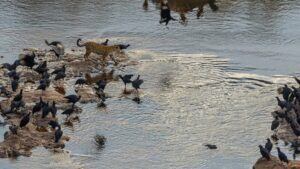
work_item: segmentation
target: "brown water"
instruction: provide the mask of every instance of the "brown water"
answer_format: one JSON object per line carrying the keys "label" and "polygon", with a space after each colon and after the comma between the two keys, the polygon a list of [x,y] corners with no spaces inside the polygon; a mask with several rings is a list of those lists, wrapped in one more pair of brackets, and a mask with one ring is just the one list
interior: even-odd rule
{"label": "brown water", "polygon": [[[46,2],[41,0],[29,1],[2,1],[0,15],[0,55],[6,56],[1,62],[11,62],[24,47],[45,47],[43,39],[63,41],[68,48],[74,47],[77,37],[101,41],[107,37],[113,42],[127,42],[132,45],[128,53],[131,58],[140,61],[139,65],[125,69],[126,72],[139,73],[146,80],[142,87],[142,104],[136,104],[129,99],[119,97],[123,86],[121,82],[110,84],[107,90],[113,97],[107,101],[108,106],[106,110],[96,108],[95,104],[83,105],[84,111],[80,116],[81,122],[72,129],[64,127],[64,132],[71,136],[71,141],[65,145],[70,154],[53,154],[39,147],[30,158],[22,157],[15,160],[0,159],[1,168],[168,168],[249,169],[259,156],[257,145],[264,143],[265,138],[270,136],[271,111],[275,108],[276,87],[287,82],[295,83],[288,77],[299,73],[298,67],[300,60],[298,59],[300,34],[299,29],[300,1],[262,1],[256,0],[236,1],[218,0],[220,11],[212,12],[206,5],[202,17],[197,20],[195,11],[187,14],[188,22],[185,27],[178,22],[171,22],[167,28],[159,23],[159,12],[151,2],[148,11],[143,10],[142,1],[130,0],[89,1],[67,0]],[[108,140],[104,149],[98,150],[93,143],[93,136],[97,133],[105,135]],[[205,143],[218,144],[218,150],[209,150],[204,147]],[[0,127],[0,136],[7,129]],[[179,18],[178,14],[173,12],[174,18]],[[288,152],[287,148],[283,151]]]}

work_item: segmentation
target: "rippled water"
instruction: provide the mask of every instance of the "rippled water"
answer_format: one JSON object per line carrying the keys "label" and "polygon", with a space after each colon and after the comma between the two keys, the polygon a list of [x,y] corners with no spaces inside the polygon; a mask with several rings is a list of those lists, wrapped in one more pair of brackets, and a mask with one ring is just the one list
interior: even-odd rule
{"label": "rippled water", "polygon": [[[144,78],[142,104],[137,105],[129,99],[119,97],[122,89],[121,82],[110,84],[107,90],[113,97],[107,101],[108,106],[106,110],[96,108],[95,104],[83,105],[84,111],[80,116],[81,122],[72,129],[64,127],[64,132],[71,136],[71,141],[65,145],[70,154],[53,154],[42,148],[36,149],[31,158],[21,157],[15,160],[0,159],[1,168],[161,168],[227,168],[247,169],[251,167],[259,155],[257,145],[264,143],[265,138],[270,136],[270,112],[276,107],[274,98],[276,89],[282,83],[295,83],[288,77],[299,73],[298,66],[300,61],[298,58],[300,33],[299,29],[300,1],[283,0],[283,1],[260,0],[232,1],[218,0],[219,12],[213,12],[205,5],[203,17],[197,20],[195,11],[186,14],[189,23],[185,26],[177,22],[171,22],[168,27],[159,24],[159,12],[153,3],[149,3],[149,8],[146,12],[142,7],[143,2],[135,0],[112,0],[90,1],[68,0],[46,2],[41,0],[29,1],[14,0],[1,2],[0,21],[0,55],[6,56],[1,62],[13,61],[23,47],[45,47],[43,39],[63,41],[68,48],[74,47],[78,37],[100,41],[107,38],[114,42],[127,42],[132,45],[128,53],[131,58],[140,61],[139,65],[126,69],[127,72],[138,72]],[[97,133],[105,135],[108,140],[104,149],[100,150],[93,145],[93,136]],[[203,147],[205,143],[217,144],[219,148],[213,151]],[[179,14],[172,12],[174,18],[179,18]],[[0,128],[0,136],[6,130]]]}

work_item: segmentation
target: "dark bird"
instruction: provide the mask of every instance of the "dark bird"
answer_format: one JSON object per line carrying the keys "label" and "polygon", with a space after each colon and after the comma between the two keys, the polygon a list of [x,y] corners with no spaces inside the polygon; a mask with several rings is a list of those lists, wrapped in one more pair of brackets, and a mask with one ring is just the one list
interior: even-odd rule
{"label": "dark bird", "polygon": [[55,118],[57,113],[56,103],[54,100],[51,107],[50,106],[50,111],[52,115],[53,118]]}
{"label": "dark bird", "polygon": [[11,101],[11,106],[10,104],[11,111],[13,111],[20,108],[21,107],[25,107],[25,101],[24,103],[21,99],[20,101]]}
{"label": "dark bird", "polygon": [[108,83],[104,80],[98,80],[100,81],[96,82],[97,87],[95,88],[97,91],[100,90],[104,91],[105,88],[107,84]]}
{"label": "dark bird", "polygon": [[65,74],[66,69],[66,65],[64,65],[60,68],[58,68],[54,70],[51,74],[53,75],[54,74],[58,74],[60,72],[64,72]]}
{"label": "dark bird", "polygon": [[278,117],[277,115],[273,121],[272,120],[271,129],[272,131],[276,129],[277,129],[280,124],[280,122],[278,118]]}
{"label": "dark bird", "polygon": [[131,45],[129,44],[126,45],[122,44],[118,44],[117,47],[118,45],[121,50],[126,49]]}
{"label": "dark bird", "polygon": [[210,149],[217,149],[217,146],[212,144],[205,144],[206,147]]}
{"label": "dark bird", "polygon": [[279,111],[274,111],[273,114],[274,112],[275,116],[278,116],[280,118],[285,118],[286,116],[285,112]]}
{"label": "dark bird", "polygon": [[269,154],[271,152],[273,145],[269,138],[268,137],[267,142],[265,145],[265,149],[268,150]]}
{"label": "dark bird", "polygon": [[276,97],[278,106],[282,109],[286,107],[287,107],[287,102],[286,101],[282,101],[278,98],[280,97]]}
{"label": "dark bird", "polygon": [[76,80],[75,85],[81,85],[86,84],[86,80],[82,78],[80,78]]}
{"label": "dark bird", "polygon": [[43,73],[48,71],[47,65],[47,61],[46,61],[42,62],[42,63],[38,65],[38,67],[34,69],[34,70],[40,74],[44,74]]}
{"label": "dark bird", "polygon": [[299,89],[298,89],[293,86],[292,87],[293,90],[292,97],[295,97],[299,102],[300,98],[300,94]]}
{"label": "dark bird", "polygon": [[20,126],[19,124],[20,128],[23,128],[24,127],[29,123],[30,119],[30,113],[26,114],[28,115],[23,116],[23,117],[20,122]]}
{"label": "dark bird", "polygon": [[300,129],[299,125],[296,120],[291,120],[291,121],[290,125],[295,135],[298,137],[300,136]]}
{"label": "dark bird", "polygon": [[12,125],[8,127],[10,128],[8,129],[12,132],[10,133],[17,135],[17,133],[18,127],[16,125]]}
{"label": "dark bird", "polygon": [[295,81],[300,85],[300,79],[299,79],[296,77],[294,77]]}
{"label": "dark bird", "polygon": [[35,62],[35,58],[36,56],[34,52],[31,53],[33,54],[26,54],[21,60],[22,65],[29,67],[30,69],[34,68],[32,67],[38,63]]}
{"label": "dark bird", "polygon": [[51,46],[56,46],[60,44],[62,43],[59,41],[54,41],[50,43],[46,40],[45,41],[46,45]]}
{"label": "dark bird", "polygon": [[45,101],[44,103],[43,101],[41,97],[40,96],[40,101],[34,105],[34,106],[32,110],[32,114],[36,113],[37,112],[41,111],[45,104],[46,105]]}
{"label": "dark bird", "polygon": [[73,95],[69,95],[64,97],[65,98],[68,100],[68,103],[72,103],[73,105],[73,107],[76,103],[77,102],[81,99],[81,96]]}
{"label": "dark bird", "polygon": [[53,120],[52,120],[50,121],[49,121],[48,125],[50,125],[52,129],[56,129],[56,127],[60,128],[60,126],[58,122]]}
{"label": "dark bird", "polygon": [[109,39],[106,39],[105,42],[102,42],[101,45],[107,46],[109,41]]}
{"label": "dark bird", "polygon": [[40,90],[45,91],[47,87],[47,83],[46,80],[42,79],[44,80],[41,80],[39,86],[38,85],[37,90]]}
{"label": "dark bird", "polygon": [[58,143],[61,138],[63,134],[62,130],[61,132],[61,127],[59,126],[57,130],[55,132],[55,143]]}
{"label": "dark bird", "polygon": [[270,155],[267,149],[266,149],[261,145],[259,145],[260,152],[262,156],[263,157],[268,160],[270,160]]}
{"label": "dark bird", "polygon": [[278,155],[279,159],[283,162],[287,163],[288,165],[289,161],[286,155],[281,151],[279,147],[277,147]]}
{"label": "dark bird", "polygon": [[59,72],[58,72],[54,79],[56,81],[62,79],[64,79],[66,76],[65,72],[61,72],[63,71]]}
{"label": "dark bird", "polygon": [[50,112],[49,102],[48,104],[47,102],[47,104],[43,106],[42,111],[42,118],[43,118],[47,117]]}
{"label": "dark bird", "polygon": [[0,86],[0,94],[4,94],[5,96],[10,97],[11,93],[3,86]]}
{"label": "dark bird", "polygon": [[42,74],[42,78],[40,79],[49,79],[50,77],[50,73],[49,75],[48,71],[47,71]]}
{"label": "dark bird", "polygon": [[2,67],[10,71],[15,70],[20,64],[20,60],[15,60],[15,62],[13,64],[5,63],[2,64]]}
{"label": "dark bird", "polygon": [[62,113],[63,115],[67,115],[68,118],[73,112],[74,114],[74,106],[70,107],[72,108],[67,109],[63,112]]}
{"label": "dark bird", "polygon": [[11,87],[13,92],[16,92],[17,88],[18,90],[19,85],[19,81],[17,79],[13,79],[11,82]]}
{"label": "dark bird", "polygon": [[167,23],[164,25],[168,25],[169,21],[171,20],[175,21],[177,19],[174,19],[171,15],[171,11],[169,7],[168,3],[166,3],[162,2],[161,5],[161,9],[160,14],[161,18],[160,20],[160,24],[165,23]]}
{"label": "dark bird", "polygon": [[124,88],[126,91],[126,86],[127,84],[132,82],[131,79],[133,76],[132,74],[128,74],[123,76],[121,75],[119,75],[119,76],[122,80],[125,86],[125,88]]}
{"label": "dark bird", "polygon": [[140,80],[140,75],[138,75],[138,77],[134,80],[132,82],[132,87],[138,91],[139,88],[140,90],[140,85],[144,82],[141,78]]}
{"label": "dark bird", "polygon": [[23,97],[23,89],[21,89],[19,94],[18,94],[14,97],[13,101],[21,101]]}
{"label": "dark bird", "polygon": [[19,80],[19,76],[16,71],[17,70],[13,70],[9,72],[8,71],[7,76],[13,79],[15,79]]}
{"label": "dark bird", "polygon": [[102,102],[105,102],[106,98],[105,93],[104,94],[103,90],[99,89],[101,90],[97,90],[96,93],[96,94],[98,97]]}
{"label": "dark bird", "polygon": [[59,41],[54,41],[50,43],[46,40],[45,41],[46,45],[50,46],[52,48],[51,51],[53,51],[55,54],[58,59],[59,57],[64,55],[64,45]]}
{"label": "dark bird", "polygon": [[290,96],[291,92],[292,94],[292,89],[291,89],[285,84],[283,88],[281,89],[283,89],[282,92],[283,97],[285,101],[291,101],[289,100]]}

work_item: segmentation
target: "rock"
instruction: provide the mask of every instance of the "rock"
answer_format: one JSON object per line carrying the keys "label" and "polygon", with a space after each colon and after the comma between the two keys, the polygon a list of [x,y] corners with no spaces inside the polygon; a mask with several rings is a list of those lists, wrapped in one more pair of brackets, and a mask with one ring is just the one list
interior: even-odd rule
{"label": "rock", "polygon": [[288,169],[288,166],[280,161],[277,157],[271,156],[271,160],[269,162],[267,159],[263,158],[258,159],[254,166],[253,165],[253,169]]}

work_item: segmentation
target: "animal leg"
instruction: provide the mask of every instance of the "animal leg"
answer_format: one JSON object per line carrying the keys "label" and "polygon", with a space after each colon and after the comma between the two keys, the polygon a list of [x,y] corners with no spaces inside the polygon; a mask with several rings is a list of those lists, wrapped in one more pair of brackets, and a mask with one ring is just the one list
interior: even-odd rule
{"label": "animal leg", "polygon": [[88,56],[92,53],[87,51],[86,52],[84,56],[84,59],[87,60],[88,60]]}

